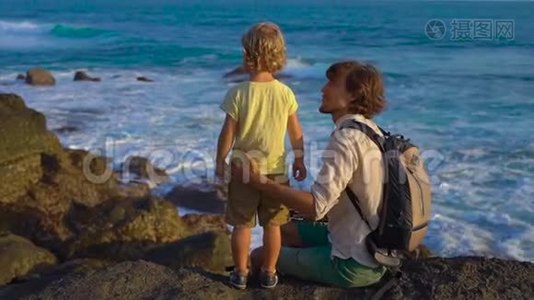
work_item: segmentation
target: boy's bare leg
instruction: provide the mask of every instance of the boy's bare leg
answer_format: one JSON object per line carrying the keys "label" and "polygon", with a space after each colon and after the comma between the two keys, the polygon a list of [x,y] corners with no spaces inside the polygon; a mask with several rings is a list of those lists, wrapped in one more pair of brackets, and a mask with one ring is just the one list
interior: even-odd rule
{"label": "boy's bare leg", "polygon": [[276,272],[276,264],[279,256],[281,245],[281,235],[280,226],[272,226],[268,225],[263,228],[264,231],[263,236],[263,262],[262,266],[263,270],[270,272]]}
{"label": "boy's bare leg", "polygon": [[[293,247],[298,248],[303,246],[296,224],[294,222],[290,222],[285,224],[280,227],[281,235],[281,242],[282,246],[289,247]],[[255,273],[259,271],[262,266],[264,266],[264,255],[265,251],[264,247],[260,247],[253,250],[251,254],[251,260],[252,272]]]}
{"label": "boy's bare leg", "polygon": [[242,274],[248,274],[248,258],[250,246],[251,236],[251,228],[242,226],[234,226],[231,239],[232,253],[233,258],[236,270]]}

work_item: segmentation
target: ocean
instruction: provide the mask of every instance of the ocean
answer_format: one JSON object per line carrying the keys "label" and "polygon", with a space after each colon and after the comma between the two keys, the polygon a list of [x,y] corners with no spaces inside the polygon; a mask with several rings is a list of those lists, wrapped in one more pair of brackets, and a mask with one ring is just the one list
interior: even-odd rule
{"label": "ocean", "polygon": [[[376,120],[386,129],[409,137],[423,152],[433,185],[433,216],[425,242],[435,254],[444,256],[479,255],[534,261],[534,144],[529,135],[534,133],[534,2],[477,2],[311,1],[214,1],[209,4],[199,1],[58,1],[24,1],[0,0],[0,91],[20,94],[29,106],[47,115],[48,127],[57,132],[63,144],[73,148],[83,148],[112,157],[117,163],[129,155],[137,154],[149,157],[172,175],[172,184],[201,184],[213,178],[213,162],[217,138],[224,116],[219,107],[225,92],[234,82],[222,76],[241,63],[240,36],[255,22],[269,20],[278,23],[284,32],[288,51],[288,63],[282,78],[295,92],[300,106],[299,113],[304,130],[310,176],[304,183],[291,183],[303,189],[308,189],[320,165],[319,156],[333,128],[331,117],[317,112],[327,67],[338,60],[357,59],[375,63],[384,74],[389,106]],[[52,70],[57,82],[54,87],[32,87],[14,79],[17,75],[36,65]],[[102,79],[100,83],[71,81],[76,70],[82,70]],[[255,229],[254,245],[259,245],[261,229]],[[138,75],[155,80],[149,83],[136,81]],[[168,185],[155,191],[163,194]]]}

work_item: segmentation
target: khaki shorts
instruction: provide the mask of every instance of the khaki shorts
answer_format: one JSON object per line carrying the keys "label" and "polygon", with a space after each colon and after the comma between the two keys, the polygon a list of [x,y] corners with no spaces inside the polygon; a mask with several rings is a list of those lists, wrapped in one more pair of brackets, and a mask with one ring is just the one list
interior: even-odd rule
{"label": "khaki shorts", "polygon": [[[260,226],[280,226],[288,222],[289,216],[289,211],[287,207],[281,204],[280,200],[271,198],[251,186],[235,181],[230,181],[228,192],[228,201],[225,215],[225,219],[228,224],[233,226],[256,227],[256,216],[257,214]],[[283,175],[268,175],[269,178],[283,185],[289,186],[289,181],[287,176]]]}

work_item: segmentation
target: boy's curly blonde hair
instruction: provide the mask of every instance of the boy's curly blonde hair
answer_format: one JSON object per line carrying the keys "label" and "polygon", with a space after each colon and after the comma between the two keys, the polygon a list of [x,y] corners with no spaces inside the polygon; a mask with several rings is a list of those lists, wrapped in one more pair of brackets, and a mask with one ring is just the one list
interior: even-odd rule
{"label": "boy's curly blonde hair", "polygon": [[263,22],[255,25],[246,32],[242,37],[242,45],[244,49],[244,66],[247,71],[258,72],[265,72],[274,73],[282,69],[286,63],[286,50],[284,37],[280,29],[276,24],[269,22]]}

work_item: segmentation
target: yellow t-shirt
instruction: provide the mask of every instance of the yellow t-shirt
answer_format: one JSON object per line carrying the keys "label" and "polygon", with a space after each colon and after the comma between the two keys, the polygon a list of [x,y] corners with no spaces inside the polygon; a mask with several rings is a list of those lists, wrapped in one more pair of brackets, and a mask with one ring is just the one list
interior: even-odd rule
{"label": "yellow t-shirt", "polygon": [[294,94],[290,88],[277,80],[267,82],[243,82],[229,89],[220,108],[238,122],[238,127],[232,156],[237,157],[241,151],[247,153],[256,159],[260,165],[260,169],[263,174],[286,174],[285,157],[285,137],[287,129],[288,117],[297,111],[298,106]]}

